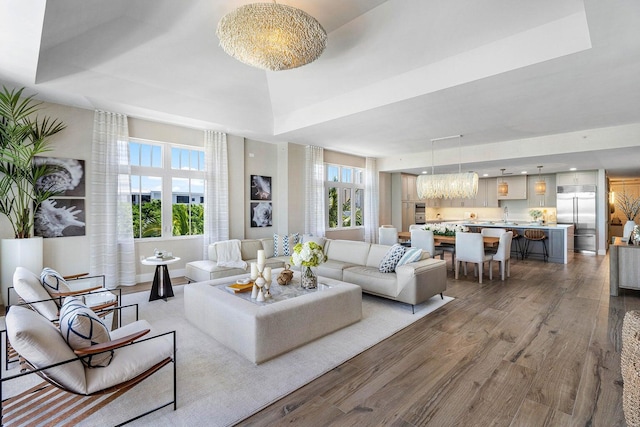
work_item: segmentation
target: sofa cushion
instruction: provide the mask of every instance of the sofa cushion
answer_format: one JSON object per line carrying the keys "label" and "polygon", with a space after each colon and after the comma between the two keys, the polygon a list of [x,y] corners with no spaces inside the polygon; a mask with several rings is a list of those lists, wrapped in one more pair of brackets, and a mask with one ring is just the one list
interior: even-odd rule
{"label": "sofa cushion", "polygon": [[[110,337],[109,330],[99,317],[79,299],[74,297],[66,297],[60,311],[60,330],[64,339],[65,339],[71,348],[75,350],[110,341]],[[113,357],[113,351],[110,351],[85,357],[81,360],[89,367],[103,367],[108,366]]]}
{"label": "sofa cushion", "polygon": [[274,234],[273,238],[274,240],[274,252],[273,256],[277,257],[285,255],[285,256],[289,256],[293,253],[293,248],[299,241],[299,233],[294,233],[289,235],[284,235]]}
{"label": "sofa cushion", "polygon": [[320,236],[314,236],[310,234],[304,234],[301,238],[301,243],[309,242],[313,242],[317,244],[323,248],[324,249],[325,244],[328,240],[324,237]]}
{"label": "sofa cushion", "polygon": [[[327,261],[314,268],[319,276],[326,277],[337,280],[343,280],[343,270],[350,267],[357,266],[357,264],[328,259]],[[291,268],[299,269],[299,267],[293,267]]]}
{"label": "sofa cushion", "polygon": [[404,254],[397,264],[396,267],[409,263],[419,261],[422,255],[422,248],[407,248]]}
{"label": "sofa cushion", "polygon": [[367,259],[371,245],[370,243],[346,240],[333,240],[329,243],[325,244],[325,253],[328,257],[328,259],[356,265],[366,265]]}
{"label": "sofa cushion", "polygon": [[[246,239],[241,241],[241,251],[242,259],[246,261],[253,260],[257,259],[257,250],[263,250],[263,244],[260,240],[256,239]],[[265,255],[266,258],[266,252]]]}
{"label": "sofa cushion", "polygon": [[405,247],[399,244],[395,244],[390,247],[387,253],[381,261],[379,267],[379,271],[382,273],[393,273],[397,264],[405,253]]}
{"label": "sofa cushion", "polygon": [[366,292],[393,298],[397,297],[399,291],[397,277],[395,273],[381,273],[378,268],[367,267],[363,266],[355,266],[344,269],[342,281],[359,285]]}
{"label": "sofa cushion", "polygon": [[42,284],[49,294],[56,293],[66,293],[71,292],[71,290],[63,276],[53,269],[46,266],[42,271],[40,277]]}

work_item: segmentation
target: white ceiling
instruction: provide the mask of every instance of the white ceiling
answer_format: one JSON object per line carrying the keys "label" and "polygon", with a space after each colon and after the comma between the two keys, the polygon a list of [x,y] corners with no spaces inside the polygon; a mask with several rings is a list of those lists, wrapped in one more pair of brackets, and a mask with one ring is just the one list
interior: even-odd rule
{"label": "white ceiling", "polygon": [[[226,55],[218,45],[215,29],[221,16],[250,1],[230,0],[6,0],[0,3],[0,83],[11,86],[26,86],[44,100],[93,109],[108,109],[137,117],[226,132],[268,142],[286,141],[379,158],[381,170],[430,171],[432,156],[438,173],[460,168],[497,175],[501,168],[537,173],[536,165],[544,165],[543,173],[561,171],[573,166],[581,169],[606,168],[612,176],[640,176],[640,128],[640,3],[636,0],[482,0],[283,0],[279,2],[303,9],[321,22],[328,34],[328,48],[316,62],[291,71],[267,72],[247,66]],[[459,133],[463,138],[433,144],[429,140]]]}

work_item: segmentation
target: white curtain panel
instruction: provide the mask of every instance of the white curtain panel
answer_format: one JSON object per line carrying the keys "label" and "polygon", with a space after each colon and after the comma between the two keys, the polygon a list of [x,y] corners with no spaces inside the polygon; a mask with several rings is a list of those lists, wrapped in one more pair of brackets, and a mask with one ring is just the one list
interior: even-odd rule
{"label": "white curtain panel", "polygon": [[130,181],[128,120],[126,115],[95,110],[92,148],[91,169],[91,200],[89,213],[90,257],[90,273],[104,275],[107,288],[114,288],[120,285],[128,286],[135,285],[135,268],[136,264],[133,234]]}
{"label": "white curtain panel", "polygon": [[305,233],[317,236],[325,236],[325,202],[324,179],[324,169],[323,148],[314,146],[306,146],[305,163]]}
{"label": "white curtain panel", "polygon": [[206,130],[204,135],[205,157],[205,198],[203,252],[204,259],[208,258],[207,249],[209,244],[218,241],[229,239],[229,193],[228,170],[227,137],[225,133]]}
{"label": "white curtain panel", "polygon": [[364,210],[364,242],[375,243],[378,237],[379,219],[379,210],[378,175],[376,158],[366,158],[365,177]]}

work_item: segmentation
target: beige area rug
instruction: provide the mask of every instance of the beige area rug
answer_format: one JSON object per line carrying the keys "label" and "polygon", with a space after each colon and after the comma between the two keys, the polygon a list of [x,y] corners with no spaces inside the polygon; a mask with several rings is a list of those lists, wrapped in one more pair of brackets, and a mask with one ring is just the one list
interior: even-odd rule
{"label": "beige area rug", "polygon": [[[183,286],[175,286],[175,298],[148,302],[149,292],[142,292],[123,296],[124,304],[139,304],[139,318],[148,320],[153,326],[155,332],[177,330],[177,371],[178,409],[174,412],[170,406],[129,424],[136,426],[225,426],[237,423],[320,376],[454,299],[446,296],[443,301],[439,295],[418,306],[414,315],[409,305],[363,294],[363,317],[361,321],[262,364],[255,365],[222,345],[190,324],[184,317]],[[114,425],[171,399],[171,367],[160,371],[85,421],[82,426],[101,426]]]}

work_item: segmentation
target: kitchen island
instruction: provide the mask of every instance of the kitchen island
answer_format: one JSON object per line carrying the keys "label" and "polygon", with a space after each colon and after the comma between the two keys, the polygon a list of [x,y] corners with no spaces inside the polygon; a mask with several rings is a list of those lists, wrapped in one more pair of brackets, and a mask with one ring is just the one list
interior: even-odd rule
{"label": "kitchen island", "polygon": [[[476,230],[489,227],[511,229],[515,230],[521,237],[518,238],[520,247],[523,248],[525,243],[523,235],[526,229],[536,229],[543,230],[547,236],[548,262],[567,264],[573,253],[574,247],[574,226],[566,224],[547,224],[541,225],[534,223],[504,222],[478,222],[463,222],[464,225],[475,231]],[[544,259],[543,249],[541,243],[530,244],[529,259]],[[518,245],[515,241],[512,245],[512,256],[516,256]]]}

